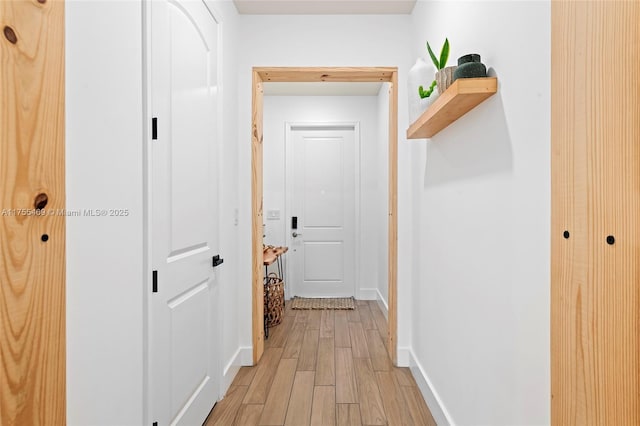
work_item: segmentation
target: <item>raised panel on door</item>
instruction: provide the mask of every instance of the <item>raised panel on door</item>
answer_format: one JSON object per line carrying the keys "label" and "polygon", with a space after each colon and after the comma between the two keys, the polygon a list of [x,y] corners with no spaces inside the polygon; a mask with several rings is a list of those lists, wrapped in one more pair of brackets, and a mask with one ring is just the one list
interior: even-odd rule
{"label": "raised panel on door", "polygon": [[640,424],[640,315],[640,169],[640,101],[640,52],[638,48],[640,11],[639,2],[552,2],[552,190],[551,393],[551,420],[556,425]]}
{"label": "raised panel on door", "polygon": [[152,414],[159,424],[193,424],[202,423],[216,400],[218,387],[217,347],[217,283],[211,257],[218,254],[217,224],[218,220],[218,164],[216,155],[218,142],[217,105],[218,100],[217,73],[218,24],[203,1],[152,1],[152,114],[158,118],[157,138],[152,145],[152,249],[153,267],[157,272],[157,294],[153,294],[151,318]]}
{"label": "raised panel on door", "polygon": [[353,296],[355,291],[355,211],[357,192],[355,183],[359,172],[356,168],[357,143],[354,128],[321,128],[299,128],[292,131],[291,146],[294,161],[293,172],[294,190],[292,196],[293,216],[298,216],[298,236],[292,239],[293,251],[289,254],[293,265],[292,285],[295,295],[306,297],[336,297]]}
{"label": "raised panel on door", "polygon": [[[171,359],[171,413],[178,413],[188,402],[190,397],[209,380],[208,362],[207,358],[208,352],[207,346],[209,327],[210,306],[208,302],[209,282],[205,280],[197,285],[186,293],[168,301],[168,307],[170,311],[170,344],[169,349],[172,354]],[[193,327],[194,324],[202,324],[208,326]]]}
{"label": "raised panel on door", "polygon": [[341,136],[330,137],[308,136],[303,136],[295,149],[300,148],[303,154],[302,170],[303,175],[295,179],[301,179],[302,185],[300,194],[303,204],[303,230],[310,230],[317,228],[344,228],[344,193],[346,189],[344,183],[345,139]]}
{"label": "raised panel on door", "polygon": [[[195,17],[187,11],[182,9],[181,3],[170,3],[171,47],[171,81],[170,138],[169,143],[171,165],[169,171],[171,178],[170,198],[169,203],[171,207],[171,256],[199,249],[212,244],[205,239],[212,232],[202,233],[202,225],[212,226],[211,216],[213,211],[211,192],[216,190],[215,180],[212,175],[212,158],[211,153],[215,135],[215,112],[214,91],[216,83],[215,67],[216,27],[209,28],[206,22],[201,23],[195,22]],[[209,12],[200,10],[201,15]]]}
{"label": "raised panel on door", "polygon": [[[344,244],[341,242],[324,241],[320,242],[310,242],[304,241],[304,261],[303,270],[304,272],[303,281],[315,284],[319,282],[341,282],[344,277]],[[322,259],[322,262],[318,262],[317,259]]]}

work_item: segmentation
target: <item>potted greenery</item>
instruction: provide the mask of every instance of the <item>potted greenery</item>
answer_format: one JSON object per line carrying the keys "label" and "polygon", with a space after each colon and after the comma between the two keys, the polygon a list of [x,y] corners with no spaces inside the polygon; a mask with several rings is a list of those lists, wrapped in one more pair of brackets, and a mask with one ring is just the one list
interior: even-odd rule
{"label": "potted greenery", "polygon": [[[427,41],[427,49],[430,57],[436,69],[435,78],[430,84],[428,82],[429,68],[425,62],[419,57],[416,63],[409,71],[408,76],[410,90],[414,95],[410,95],[409,116],[411,123],[436,100],[439,94],[443,93],[452,82],[453,71],[458,67],[446,67],[450,49],[448,38],[446,38],[441,50],[439,59],[436,56]],[[413,92],[418,85],[418,98]],[[437,85],[438,92],[433,93]],[[428,83],[429,87],[425,89]]]}
{"label": "potted greenery", "polygon": [[439,93],[442,94],[451,84],[453,80],[453,74],[457,66],[446,67],[446,65],[449,55],[450,48],[448,39],[447,37],[441,49],[439,58],[435,55],[428,42],[427,43],[427,49],[430,57],[437,70],[435,76],[435,80],[428,91],[421,88],[418,89],[422,97],[422,92],[427,93],[433,90],[434,85],[437,84]]}

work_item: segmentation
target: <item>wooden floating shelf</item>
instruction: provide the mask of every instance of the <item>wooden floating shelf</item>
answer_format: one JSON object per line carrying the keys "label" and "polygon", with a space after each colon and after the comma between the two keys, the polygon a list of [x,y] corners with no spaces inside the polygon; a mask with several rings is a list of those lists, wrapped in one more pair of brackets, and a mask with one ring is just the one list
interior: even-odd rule
{"label": "wooden floating shelf", "polygon": [[442,94],[435,101],[407,130],[407,139],[414,139],[429,138],[435,135],[482,102],[497,92],[497,78],[493,77],[486,78],[462,78],[458,79]]}

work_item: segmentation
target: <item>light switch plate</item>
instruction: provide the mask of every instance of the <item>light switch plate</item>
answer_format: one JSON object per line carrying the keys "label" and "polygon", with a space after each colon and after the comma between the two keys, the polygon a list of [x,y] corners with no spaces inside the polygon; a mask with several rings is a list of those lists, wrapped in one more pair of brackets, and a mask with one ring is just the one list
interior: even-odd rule
{"label": "light switch plate", "polygon": [[270,220],[279,220],[280,218],[280,210],[268,210],[267,213],[267,219]]}

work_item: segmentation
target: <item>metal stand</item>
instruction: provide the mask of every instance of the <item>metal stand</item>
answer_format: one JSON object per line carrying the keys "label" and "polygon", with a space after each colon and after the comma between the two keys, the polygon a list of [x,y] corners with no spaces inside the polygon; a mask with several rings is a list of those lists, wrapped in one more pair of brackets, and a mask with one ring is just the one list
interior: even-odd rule
{"label": "metal stand", "polygon": [[[265,302],[265,306],[268,306],[269,302],[268,279],[268,265],[265,265],[265,273],[263,285],[264,285]],[[268,315],[266,311],[264,313],[264,333],[265,339],[266,341],[269,337],[269,329],[267,325],[268,319]]]}

